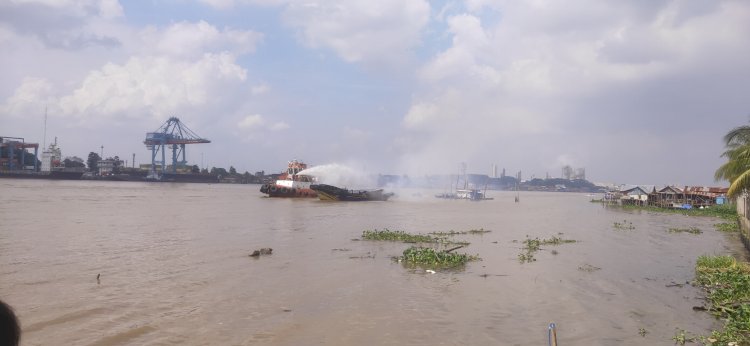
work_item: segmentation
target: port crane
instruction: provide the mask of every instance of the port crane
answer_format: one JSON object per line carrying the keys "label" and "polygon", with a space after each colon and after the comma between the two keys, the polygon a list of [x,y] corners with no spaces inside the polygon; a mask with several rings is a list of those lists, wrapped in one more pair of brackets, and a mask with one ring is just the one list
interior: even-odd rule
{"label": "port crane", "polygon": [[[24,169],[25,157],[27,148],[34,148],[34,171],[38,170],[37,162],[38,158],[38,143],[33,143],[25,142],[24,138],[14,137],[0,136],[0,152],[4,151],[7,147],[7,165],[8,169],[12,171],[17,169],[14,164],[14,151],[21,149],[21,154],[20,163],[21,169]],[[0,158],[0,162],[6,161]]]}
{"label": "port crane", "polygon": [[[151,179],[160,179],[162,174],[167,172],[165,148],[170,147],[172,151],[172,173],[177,173],[177,165],[184,166],[187,164],[185,145],[190,144],[210,143],[211,141],[200,137],[192,131],[176,117],[170,117],[167,121],[159,127],[156,131],[147,133],[144,143],[151,152],[152,161],[151,164],[151,170],[148,177]],[[161,160],[157,160],[158,152],[161,152]],[[160,171],[157,171],[157,163],[161,166]],[[182,159],[178,161],[180,154]]]}

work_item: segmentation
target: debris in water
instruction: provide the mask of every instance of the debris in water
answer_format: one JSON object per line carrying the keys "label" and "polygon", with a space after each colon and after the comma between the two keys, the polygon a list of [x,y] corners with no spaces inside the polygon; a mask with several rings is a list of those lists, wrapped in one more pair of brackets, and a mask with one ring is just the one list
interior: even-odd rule
{"label": "debris in water", "polygon": [[433,270],[428,269],[426,270],[425,271],[425,272],[430,274],[434,274],[437,273]]}
{"label": "debris in water", "polygon": [[261,249],[253,251],[252,254],[248,255],[251,257],[256,257],[256,258],[262,255],[271,255],[273,250],[271,249],[273,248],[261,248]]}
{"label": "debris in water", "polygon": [[98,273],[96,278],[97,280],[97,284],[100,284],[100,273]]}
{"label": "debris in water", "polygon": [[589,264],[585,264],[577,268],[579,270],[587,272],[591,272],[602,269]]}

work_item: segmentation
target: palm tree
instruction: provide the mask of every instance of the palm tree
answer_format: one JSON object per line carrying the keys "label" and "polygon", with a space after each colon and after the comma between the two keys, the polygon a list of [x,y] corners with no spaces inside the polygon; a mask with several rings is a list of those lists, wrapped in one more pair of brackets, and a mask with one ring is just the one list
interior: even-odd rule
{"label": "palm tree", "polygon": [[735,127],[725,135],[724,139],[727,150],[720,156],[725,157],[729,160],[717,169],[715,176],[715,180],[726,180],[730,182],[730,186],[727,194],[731,199],[746,191],[750,191],[750,125]]}

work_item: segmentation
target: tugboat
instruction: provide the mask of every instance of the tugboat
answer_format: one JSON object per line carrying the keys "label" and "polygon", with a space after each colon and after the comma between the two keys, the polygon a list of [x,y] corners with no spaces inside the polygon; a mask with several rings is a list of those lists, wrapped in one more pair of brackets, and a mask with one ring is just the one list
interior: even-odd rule
{"label": "tugboat", "polygon": [[395,194],[392,193],[383,193],[383,189],[369,190],[349,190],[330,185],[322,184],[314,184],[309,187],[316,191],[320,200],[345,201],[385,201]]}
{"label": "tugboat", "polygon": [[278,180],[272,184],[265,184],[260,187],[260,192],[267,194],[270,197],[316,197],[318,196],[317,192],[310,188],[313,180],[311,176],[299,175],[299,172],[307,169],[307,165],[301,161],[293,160],[288,163],[288,167],[286,171],[280,175]]}

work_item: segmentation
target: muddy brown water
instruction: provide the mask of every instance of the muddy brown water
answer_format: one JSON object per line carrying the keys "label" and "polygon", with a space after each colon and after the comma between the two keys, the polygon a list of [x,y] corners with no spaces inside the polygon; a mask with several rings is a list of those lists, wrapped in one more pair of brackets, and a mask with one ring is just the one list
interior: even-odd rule
{"label": "muddy brown water", "polygon": [[[684,284],[694,279],[694,262],[699,255],[738,252],[737,239],[712,229],[718,219],[607,209],[590,201],[590,195],[559,193],[522,193],[518,204],[510,192],[487,192],[495,200],[479,202],[432,199],[433,191],[404,190],[388,202],[334,202],[263,198],[258,185],[225,185],[9,180],[0,181],[0,298],[15,307],[23,326],[22,345],[546,345],[549,322],[556,322],[559,345],[674,345],[672,338],[680,329],[703,334],[718,324],[708,313],[693,311],[692,307],[703,305],[700,289]],[[472,243],[461,251],[482,257],[460,270],[431,273],[405,267],[391,259],[409,246],[401,243],[357,241],[363,230],[385,228],[420,233],[483,228],[491,233],[454,236]],[[521,264],[517,258],[525,236],[544,238],[558,236],[579,242],[547,247],[535,255],[537,262]],[[670,227],[702,229],[702,235],[668,233]],[[247,255],[263,247],[273,248],[273,254],[252,258]],[[633,223],[633,230],[617,230],[614,222]]]}

